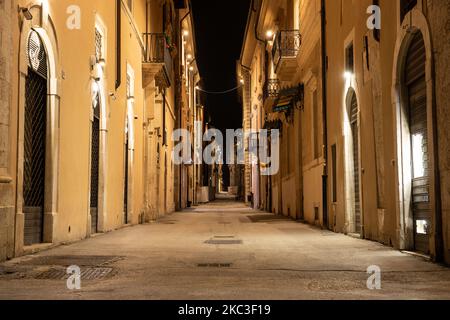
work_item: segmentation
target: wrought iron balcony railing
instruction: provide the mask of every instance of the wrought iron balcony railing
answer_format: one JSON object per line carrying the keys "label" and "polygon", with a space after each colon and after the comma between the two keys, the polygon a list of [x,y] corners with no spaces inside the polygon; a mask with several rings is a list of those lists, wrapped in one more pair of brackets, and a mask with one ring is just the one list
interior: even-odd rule
{"label": "wrought iron balcony railing", "polygon": [[[164,81],[169,82],[165,85],[170,86],[170,80],[172,72],[173,66],[173,62],[171,54],[166,39],[165,35],[162,33],[143,33],[144,44],[145,43],[143,62],[147,63],[160,65],[164,67],[164,76],[165,77]],[[156,76],[161,78],[161,74]]]}
{"label": "wrought iron balcony railing", "polygon": [[301,43],[301,35],[299,30],[283,30],[278,32],[274,41],[273,50],[274,64],[278,67],[282,59],[288,59],[297,58],[300,51]]}

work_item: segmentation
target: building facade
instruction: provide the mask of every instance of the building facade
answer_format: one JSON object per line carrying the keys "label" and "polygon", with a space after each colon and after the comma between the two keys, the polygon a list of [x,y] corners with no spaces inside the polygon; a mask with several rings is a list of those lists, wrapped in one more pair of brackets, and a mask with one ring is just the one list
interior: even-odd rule
{"label": "building facade", "polygon": [[[448,179],[448,166],[443,158],[448,158],[448,125],[444,123],[447,97],[442,91],[445,86],[445,81],[436,86],[436,79],[444,79],[445,67],[437,67],[443,64],[449,48],[437,41],[438,35],[447,34],[440,29],[449,22],[438,13],[449,10],[448,4],[425,1],[378,1],[382,16],[380,29],[368,30],[367,23],[372,1],[361,1],[355,4],[326,1],[327,21],[326,37],[328,66],[327,74],[328,126],[328,148],[330,168],[330,222],[328,226],[339,232],[355,233],[364,238],[378,241],[399,249],[414,251],[430,256],[435,260],[448,260],[448,187],[445,183]],[[341,12],[340,17],[332,12]]]}
{"label": "building facade", "polygon": [[[250,11],[241,59],[237,66],[243,85],[244,117],[244,129],[251,131],[278,129],[280,133],[279,157],[280,167],[277,174],[269,176],[260,176],[261,166],[266,165],[251,160],[248,154],[246,158],[246,194],[252,199],[254,207],[268,210],[297,219],[304,219],[312,223],[321,223],[323,219],[322,178],[324,162],[322,147],[323,132],[320,98],[321,93],[320,22],[320,2],[312,1],[255,1]],[[258,144],[256,134],[246,140],[246,150],[252,144]]]}
{"label": "building facade", "polygon": [[80,240],[93,234],[117,229],[125,225],[143,223],[174,211],[176,206],[176,169],[171,158],[174,143],[171,138],[179,117],[176,96],[177,80],[181,38],[180,12],[190,7],[186,1],[98,0],[76,4],[66,0],[0,1],[2,44],[0,54],[1,81],[0,156],[0,261],[54,245]]}
{"label": "building facade", "polygon": [[277,175],[262,177],[256,172],[265,164],[246,162],[246,191],[255,206],[343,233],[380,242],[398,249],[412,251],[429,256],[434,260],[449,262],[449,208],[448,160],[449,148],[447,79],[449,46],[441,37],[448,37],[448,3],[422,0],[380,1],[289,0],[285,1],[254,1],[250,11],[241,59],[238,64],[239,80],[244,83],[243,94],[244,129],[280,129],[280,170]]}

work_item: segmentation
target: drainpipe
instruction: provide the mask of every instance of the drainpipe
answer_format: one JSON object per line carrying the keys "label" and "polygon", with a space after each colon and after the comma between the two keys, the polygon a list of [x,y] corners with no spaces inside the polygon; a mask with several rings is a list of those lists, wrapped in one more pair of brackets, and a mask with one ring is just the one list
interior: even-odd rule
{"label": "drainpipe", "polygon": [[115,88],[116,90],[120,87],[121,83],[121,0],[116,0],[116,79]]}
{"label": "drainpipe", "polygon": [[329,228],[328,223],[328,140],[327,117],[327,59],[326,36],[326,7],[325,0],[321,0],[321,46],[322,50],[321,54],[322,58],[322,95],[323,135],[323,153],[324,161],[322,181],[323,215],[323,226],[327,229]]}
{"label": "drainpipe", "polygon": [[265,40],[259,38],[258,32],[257,30],[259,25],[260,19],[260,11],[256,9],[255,8],[255,0],[252,0],[252,10],[255,14],[256,12],[256,20],[254,32],[255,34],[255,39],[260,42],[266,45],[266,44]]}

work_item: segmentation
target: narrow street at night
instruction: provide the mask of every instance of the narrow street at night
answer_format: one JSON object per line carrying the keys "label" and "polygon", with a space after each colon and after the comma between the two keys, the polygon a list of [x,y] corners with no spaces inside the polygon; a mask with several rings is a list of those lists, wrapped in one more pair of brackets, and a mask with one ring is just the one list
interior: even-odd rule
{"label": "narrow street at night", "polygon": [[[337,234],[278,216],[250,209],[240,203],[222,200],[213,203],[167,216],[156,223],[126,228],[73,244],[63,246],[8,262],[0,266],[0,299],[198,299],[374,299],[450,299],[450,270],[416,257],[393,250],[379,244]],[[80,264],[82,273],[84,268],[103,268],[110,273],[98,280],[82,280],[80,291],[68,291],[64,277],[46,280],[44,275],[55,275],[59,269],[65,275],[65,269],[72,264]],[[366,283],[368,276],[365,270],[371,265],[378,265],[383,270],[382,290],[371,291],[367,289]]]}
{"label": "narrow street at night", "polygon": [[319,315],[365,316],[372,311],[385,312],[385,305],[399,306],[404,318],[407,311],[428,319],[439,303],[449,311],[450,285],[450,0],[0,0],[0,302],[2,310],[23,310],[47,317],[48,310],[65,320],[53,305],[84,312],[78,319],[94,315],[86,311],[85,305],[112,312],[115,318],[134,319],[128,312],[142,305],[145,319],[292,319],[281,312],[293,313],[297,319],[308,309]]}

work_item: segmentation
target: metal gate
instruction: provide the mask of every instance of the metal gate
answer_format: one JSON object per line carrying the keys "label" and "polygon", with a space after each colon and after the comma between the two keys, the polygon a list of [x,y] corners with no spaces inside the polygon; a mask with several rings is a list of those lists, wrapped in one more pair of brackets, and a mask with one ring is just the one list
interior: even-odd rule
{"label": "metal gate", "polygon": [[429,247],[431,220],[431,213],[429,189],[429,165],[428,142],[427,113],[427,103],[425,69],[426,56],[424,43],[422,35],[419,31],[413,39],[407,54],[405,73],[405,82],[408,94],[409,125],[411,138],[412,162],[412,201],[414,228],[414,249],[425,254],[429,254]]}
{"label": "metal gate", "polygon": [[96,106],[94,110],[94,115],[92,124],[91,143],[91,179],[90,202],[91,226],[91,234],[97,233],[98,229],[98,196],[99,192],[98,188],[99,182],[99,150],[100,128],[100,109],[99,98],[97,95],[97,102]]}
{"label": "metal gate", "polygon": [[47,87],[47,59],[44,47],[37,33],[32,31],[29,38],[27,50],[28,54],[28,74],[25,81],[25,108],[24,131],[23,186],[23,210],[25,223],[24,230],[24,244],[29,245],[43,242],[43,223],[45,192],[45,167],[46,145]]}
{"label": "metal gate", "polygon": [[353,165],[354,187],[354,218],[355,232],[360,235],[361,232],[361,208],[360,189],[359,150],[359,132],[358,115],[359,111],[357,99],[356,94],[353,92],[350,109],[350,120],[352,133],[353,147]]}

